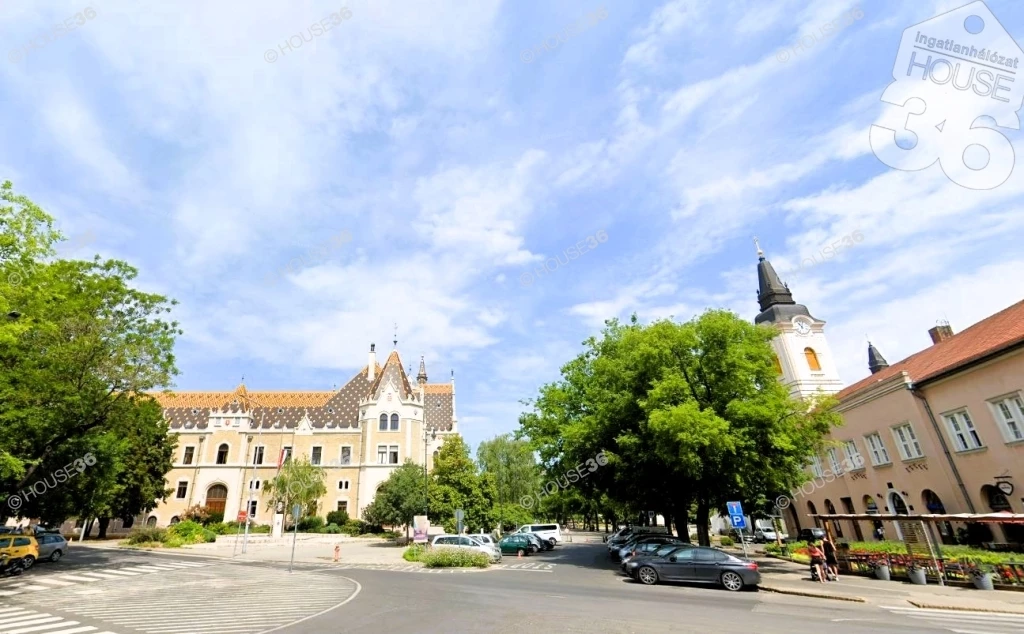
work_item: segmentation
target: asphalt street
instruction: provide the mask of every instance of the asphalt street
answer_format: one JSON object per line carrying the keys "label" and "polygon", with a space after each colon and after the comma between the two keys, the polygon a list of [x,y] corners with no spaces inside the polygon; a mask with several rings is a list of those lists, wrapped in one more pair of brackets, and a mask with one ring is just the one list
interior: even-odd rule
{"label": "asphalt street", "polygon": [[299,564],[290,575],[284,565],[231,562],[185,555],[72,548],[67,558],[55,564],[42,563],[21,577],[0,579],[0,634],[215,634],[385,632],[393,633],[514,632],[545,627],[560,632],[726,632],[770,634],[799,631],[924,633],[937,632],[1007,633],[1022,631],[1021,621],[1002,616],[917,610],[906,606],[885,607],[751,591],[735,593],[715,587],[676,585],[642,586],[619,574],[602,544],[564,544],[554,551],[520,559],[506,556],[501,565],[482,571],[423,571],[403,564],[389,567],[329,564]]}

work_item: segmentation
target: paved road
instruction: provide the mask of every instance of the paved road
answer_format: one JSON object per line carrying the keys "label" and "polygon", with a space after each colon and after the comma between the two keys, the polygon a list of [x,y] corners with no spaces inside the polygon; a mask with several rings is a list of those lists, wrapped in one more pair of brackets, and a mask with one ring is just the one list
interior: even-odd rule
{"label": "paved road", "polygon": [[673,585],[646,587],[620,576],[601,544],[570,544],[522,560],[506,557],[501,565],[488,570],[424,572],[412,566],[345,566],[334,564],[301,564],[290,574],[279,565],[229,562],[179,555],[81,549],[57,564],[43,564],[19,578],[0,580],[0,598],[0,634],[249,634],[277,632],[292,634],[378,632],[398,633],[519,632],[527,628],[580,633],[671,632],[790,634],[795,631],[823,631],[848,633],[1004,633],[1024,631],[1024,617],[919,610],[897,605],[882,607],[758,592],[733,593],[713,587]]}

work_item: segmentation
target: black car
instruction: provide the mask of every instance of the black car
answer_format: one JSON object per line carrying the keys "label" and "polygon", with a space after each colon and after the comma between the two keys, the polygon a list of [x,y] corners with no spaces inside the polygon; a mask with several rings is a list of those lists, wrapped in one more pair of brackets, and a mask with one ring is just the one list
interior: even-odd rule
{"label": "black car", "polygon": [[798,540],[810,543],[811,542],[823,540],[826,534],[823,528],[807,528],[799,530]]}
{"label": "black car", "polygon": [[712,548],[696,546],[683,547],[660,556],[637,557],[626,563],[626,572],[634,579],[645,585],[653,585],[663,581],[672,581],[719,584],[731,591],[738,591],[745,587],[755,587],[759,585],[761,577],[756,563]]}

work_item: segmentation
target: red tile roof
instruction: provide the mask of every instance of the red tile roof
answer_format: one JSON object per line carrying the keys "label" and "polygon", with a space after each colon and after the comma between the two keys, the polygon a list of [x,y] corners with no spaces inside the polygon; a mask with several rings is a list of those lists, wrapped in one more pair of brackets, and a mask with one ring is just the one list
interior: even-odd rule
{"label": "red tile roof", "polygon": [[913,382],[920,383],[998,352],[1024,342],[1024,301],[1021,301],[977,323],[948,339],[933,345],[844,389],[836,395],[841,400],[902,372],[906,371]]}

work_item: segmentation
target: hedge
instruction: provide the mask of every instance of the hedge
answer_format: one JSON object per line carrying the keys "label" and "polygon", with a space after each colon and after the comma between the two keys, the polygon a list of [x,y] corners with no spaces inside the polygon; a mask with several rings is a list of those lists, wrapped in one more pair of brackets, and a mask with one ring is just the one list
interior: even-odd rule
{"label": "hedge", "polygon": [[428,568],[467,567],[487,568],[489,564],[489,557],[481,552],[457,548],[435,548],[422,553],[419,560]]}

